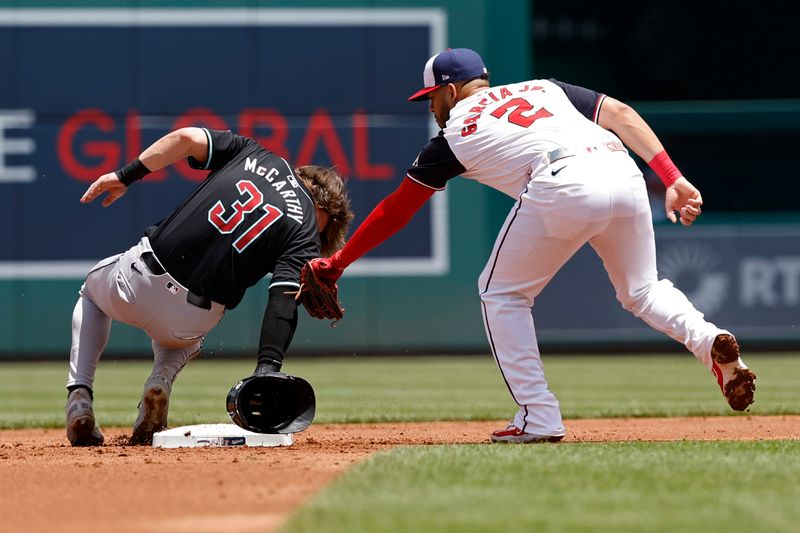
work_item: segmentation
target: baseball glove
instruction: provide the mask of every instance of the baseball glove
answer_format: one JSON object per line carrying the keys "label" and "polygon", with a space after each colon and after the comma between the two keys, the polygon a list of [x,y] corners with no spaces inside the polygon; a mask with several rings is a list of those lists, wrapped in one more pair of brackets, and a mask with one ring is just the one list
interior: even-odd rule
{"label": "baseball glove", "polygon": [[253,375],[239,381],[233,386],[228,394],[226,404],[228,413],[234,423],[247,430],[259,433],[296,433],[304,430],[312,423],[315,413],[315,395],[312,386],[304,379],[279,372],[268,372]]}
{"label": "baseball glove", "polygon": [[312,262],[306,262],[301,271],[301,285],[296,297],[305,307],[310,316],[320,319],[331,319],[335,322],[343,318],[344,310],[340,305],[338,299],[338,287],[335,281],[319,275]]}

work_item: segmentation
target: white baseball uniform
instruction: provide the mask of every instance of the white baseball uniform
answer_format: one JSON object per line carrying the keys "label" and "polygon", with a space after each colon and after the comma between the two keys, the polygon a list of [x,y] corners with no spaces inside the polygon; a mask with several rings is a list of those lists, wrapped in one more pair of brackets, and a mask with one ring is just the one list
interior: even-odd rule
{"label": "white baseball uniform", "polygon": [[587,241],[600,257],[623,307],[653,327],[683,344],[711,370],[710,350],[716,335],[726,332],[709,323],[671,282],[657,278],[653,224],[643,176],[617,136],[596,124],[605,95],[553,80],[534,80],[487,89],[456,103],[444,130],[424,147],[407,176],[427,187],[442,190],[449,179],[459,175],[493,187],[517,200],[501,229],[479,283],[486,333],[496,361],[519,410],[513,423],[524,432],[544,436],[559,436],[565,433],[558,404],[545,379],[531,311],[535,299],[560,268]]}

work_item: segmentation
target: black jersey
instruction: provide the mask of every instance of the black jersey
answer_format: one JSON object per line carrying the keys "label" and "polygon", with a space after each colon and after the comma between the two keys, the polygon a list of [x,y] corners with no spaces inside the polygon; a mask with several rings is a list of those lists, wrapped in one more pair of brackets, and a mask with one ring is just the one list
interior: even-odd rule
{"label": "black jersey", "polygon": [[205,164],[189,157],[192,168],[212,170],[204,182],[166,218],[146,231],[155,254],[169,274],[191,291],[220,303],[231,309],[241,301],[246,290],[272,271],[273,275],[270,287],[281,285],[299,287],[299,273],[304,263],[320,255],[320,242],[314,205],[304,185],[296,179],[292,169],[286,161],[265,149],[253,140],[230,132],[204,129],[208,138],[208,156]]}

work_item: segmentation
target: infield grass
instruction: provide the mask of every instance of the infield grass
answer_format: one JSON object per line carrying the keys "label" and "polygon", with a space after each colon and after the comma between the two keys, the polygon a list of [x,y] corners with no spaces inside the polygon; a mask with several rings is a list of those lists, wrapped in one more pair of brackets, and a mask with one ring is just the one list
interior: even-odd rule
{"label": "infield grass", "polygon": [[[457,357],[369,357],[288,359],[283,371],[309,379],[317,394],[317,423],[510,419],[517,410],[490,355]],[[729,409],[711,375],[691,356],[545,356],[545,368],[551,388],[559,399],[565,418],[668,416],[736,415]],[[67,363],[0,363],[0,428],[62,427]],[[170,404],[170,426],[229,421],[224,407],[228,389],[239,379],[253,372],[254,361],[192,360],[176,381]],[[95,386],[95,410],[100,426],[129,426],[135,420],[141,388],[150,372],[151,362],[100,361]],[[758,375],[756,401],[750,412],[754,414],[800,414],[800,356],[757,354],[746,359]]]}
{"label": "infield grass", "polygon": [[347,472],[304,507],[281,530],[285,532],[533,532],[606,532],[610,531],[683,532],[745,531],[795,532],[800,519],[800,441],[767,441],[763,442],[699,442],[576,444],[501,446],[469,445],[398,448],[377,454]]}
{"label": "infield grass", "polygon": [[[800,519],[800,440],[751,442],[571,443],[516,446],[458,445],[397,448],[379,453],[344,473],[303,507],[283,526],[283,532],[509,532],[704,531],[795,532]],[[283,370],[310,380],[317,393],[317,422],[347,422],[509,419],[517,410],[492,359],[488,356],[289,359]],[[731,412],[709,373],[692,356],[560,356],[545,357],[546,373],[566,418],[633,416],[741,415]],[[0,363],[0,427],[62,427],[67,362],[61,363]],[[253,361],[200,360],[191,362],[177,380],[171,399],[170,426],[228,421],[223,401],[231,385],[253,370]],[[132,425],[141,388],[150,371],[150,363],[101,361],[97,372],[95,409],[101,427]],[[800,414],[800,356],[756,353],[746,360],[759,376],[753,414]]]}

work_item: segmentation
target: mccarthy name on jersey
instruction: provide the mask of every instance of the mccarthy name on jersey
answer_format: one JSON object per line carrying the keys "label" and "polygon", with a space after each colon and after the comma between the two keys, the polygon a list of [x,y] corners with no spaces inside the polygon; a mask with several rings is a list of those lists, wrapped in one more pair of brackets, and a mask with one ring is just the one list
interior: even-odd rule
{"label": "mccarthy name on jersey", "polygon": [[284,200],[286,207],[286,216],[302,225],[304,213],[303,207],[295,190],[299,188],[296,179],[292,174],[284,175],[285,179],[277,180],[275,179],[281,175],[278,169],[274,167],[268,168],[258,164],[258,159],[247,157],[244,164],[244,170],[252,173],[265,179]]}

